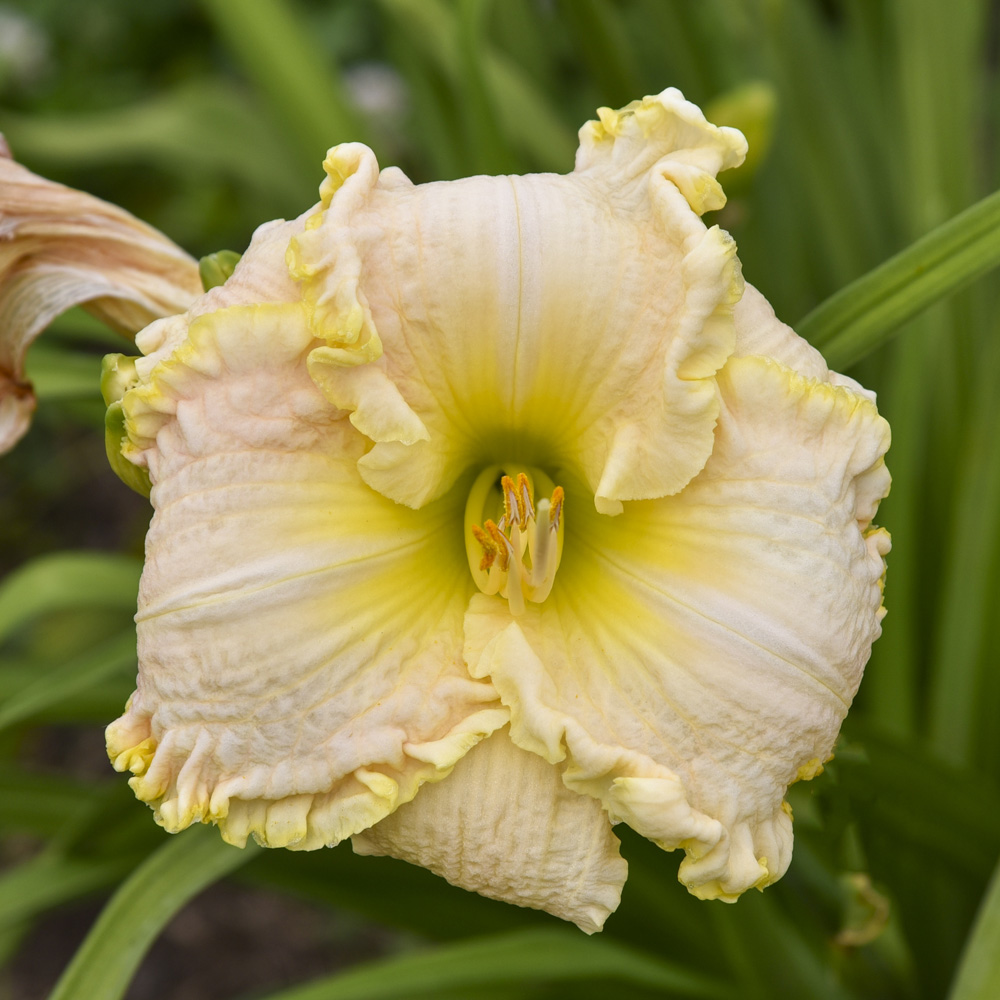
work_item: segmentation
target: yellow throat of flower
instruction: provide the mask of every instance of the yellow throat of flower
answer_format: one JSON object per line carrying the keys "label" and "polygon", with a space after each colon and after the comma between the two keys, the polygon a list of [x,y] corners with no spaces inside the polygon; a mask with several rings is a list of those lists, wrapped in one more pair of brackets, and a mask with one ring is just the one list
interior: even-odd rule
{"label": "yellow throat of flower", "polygon": [[[562,553],[564,491],[539,469],[513,466],[490,466],[482,471],[471,488],[465,511],[465,543],[470,570],[479,590],[488,595],[499,594],[508,600],[512,615],[524,613],[526,601],[542,603],[551,591]],[[535,501],[536,487],[549,497]]]}

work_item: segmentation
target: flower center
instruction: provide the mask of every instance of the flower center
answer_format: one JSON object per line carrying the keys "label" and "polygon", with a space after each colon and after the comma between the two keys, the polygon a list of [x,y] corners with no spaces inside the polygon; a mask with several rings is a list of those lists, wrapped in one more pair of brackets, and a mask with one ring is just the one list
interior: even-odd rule
{"label": "flower center", "polygon": [[[470,570],[479,590],[488,595],[498,594],[507,599],[512,614],[519,615],[525,611],[525,601],[543,602],[550,593],[562,555],[564,490],[539,469],[520,466],[490,466],[482,471],[471,488],[465,511],[465,541]],[[535,486],[550,497],[535,501]]]}

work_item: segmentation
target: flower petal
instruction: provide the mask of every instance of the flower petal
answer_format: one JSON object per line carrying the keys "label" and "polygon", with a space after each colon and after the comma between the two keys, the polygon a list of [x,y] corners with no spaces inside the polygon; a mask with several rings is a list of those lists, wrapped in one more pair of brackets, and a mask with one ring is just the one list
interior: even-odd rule
{"label": "flower petal", "polygon": [[675,185],[697,214],[721,209],[726,203],[725,195],[715,176],[720,172],[741,165],[747,153],[747,141],[737,129],[726,127],[719,128],[707,122],[700,108],[684,99],[683,94],[675,88],[668,88],[658,95],[636,100],[618,111],[605,107],[598,110],[598,121],[587,122],[580,130],[576,169],[605,171],[612,175],[616,187],[654,168]]}
{"label": "flower petal", "polygon": [[185,310],[202,291],[196,262],[166,237],[122,209],[94,197],[37,176],[11,159],[5,145],[0,144],[0,314],[5,319],[0,334],[0,454],[10,449],[26,431],[35,404],[30,385],[25,381],[23,363],[29,345],[53,319],[74,305],[85,303],[91,312],[116,329],[131,334],[156,318]]}
{"label": "flower petal", "polygon": [[848,376],[829,370],[822,354],[786,324],[778,320],[771,305],[756,288],[746,283],[744,294],[734,311],[736,339],[733,357],[759,356],[773,359],[803,375],[836,385],[844,386],[874,403],[877,395]]}
{"label": "flower petal", "polygon": [[713,453],[703,472],[676,496],[630,505],[614,522],[584,512],[568,493],[565,544],[560,572],[550,598],[513,620],[502,601],[477,593],[466,617],[466,657],[473,676],[490,677],[512,714],[511,739],[553,762],[568,760],[565,783],[600,798],[609,812],[668,849],[685,848],[679,878],[698,896],[728,899],[781,877],[791,858],[791,823],[781,801],[789,782],[818,773],[833,745],[880,627],[882,577],[889,536],[869,525],[890,481],[881,457],[888,446],[888,428],[868,399],[847,388],[808,379],[771,360],[749,357],[732,359],[718,376],[723,400]]}
{"label": "flower petal", "polygon": [[587,933],[597,932],[618,905],[628,870],[606,814],[595,799],[568,790],[561,780],[559,769],[514,745],[504,730],[479,743],[458,763],[448,780],[424,788],[416,798],[373,827],[352,839],[357,854],[389,855],[425,867],[458,886],[495,899],[545,911],[576,924]]}
{"label": "flower petal", "polygon": [[745,284],[743,296],[733,311],[736,335],[733,357],[761,356],[770,358],[792,369],[802,375],[822,381],[829,381],[831,374],[823,356],[786,324],[778,320],[771,305],[757,289],[749,284]]}
{"label": "flower petal", "polygon": [[472,745],[508,720],[490,684],[470,679],[461,660],[461,624],[470,589],[460,525],[463,497],[446,498],[418,513],[395,504],[366,487],[356,471],[365,440],[325,399],[307,375],[306,357],[318,345],[298,304],[227,308],[193,320],[185,340],[122,400],[132,460],[149,469],[154,509],[137,615],[140,671],[137,690],[124,716],[108,728],[109,752],[118,770],[132,769],[135,794],[153,804],[164,827],[178,831],[196,820],[218,822],[227,840],[242,844],[250,833],[267,845],[310,849],[338,841],[378,821],[415,794],[421,782],[440,780]]}
{"label": "flower petal", "polygon": [[709,454],[719,404],[715,375],[733,349],[733,310],[743,288],[734,243],[717,226],[707,230],[698,213],[720,203],[714,171],[739,162],[746,146],[738,132],[710,126],[676,91],[665,91],[585,128],[576,170],[567,176],[477,177],[457,182],[413,186],[395,169],[379,172],[372,152],[354,143],[330,151],[320,208],[290,244],[289,263],[302,288],[314,332],[329,343],[312,356],[309,370],[328,397],[376,444],[359,462],[365,480],[389,498],[417,507],[443,494],[470,463],[516,461],[531,465],[556,453],[586,481],[600,511],[618,513],[622,501],[674,494],[701,470]]}

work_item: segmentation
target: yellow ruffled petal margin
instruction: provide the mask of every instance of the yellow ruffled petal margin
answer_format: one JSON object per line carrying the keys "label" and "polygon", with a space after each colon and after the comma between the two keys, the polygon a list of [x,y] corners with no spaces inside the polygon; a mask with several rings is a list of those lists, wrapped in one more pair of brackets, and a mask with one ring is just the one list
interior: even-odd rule
{"label": "yellow ruffled petal margin", "polygon": [[767,358],[748,357],[731,360],[719,375],[723,406],[712,455],[703,472],[676,496],[629,506],[615,521],[580,514],[567,520],[562,565],[550,598],[514,619],[496,599],[475,594],[465,621],[466,659],[474,676],[489,677],[511,712],[511,739],[519,746],[565,768],[564,781],[571,789],[597,797],[610,814],[667,849],[684,848],[679,877],[695,895],[731,901],[748,888],[765,886],[783,875],[791,858],[791,822],[781,800],[789,783],[817,773],[816,763],[828,758],[880,626],[887,533],[869,527],[878,502],[888,492],[889,480],[882,457],[889,444],[888,428],[868,398],[848,388],[804,377]]}
{"label": "yellow ruffled petal margin", "polygon": [[723,208],[727,200],[716,176],[721,171],[739,166],[747,155],[747,140],[737,129],[711,125],[697,106],[685,100],[677,88],[668,88],[659,94],[634,101],[619,110],[604,107],[598,110],[598,120],[586,123],[579,132],[580,145],[576,162],[576,171],[609,172],[619,185],[655,169],[656,173],[672,182],[697,215]]}
{"label": "yellow ruffled petal margin", "polygon": [[141,677],[124,716],[107,729],[108,750],[116,768],[133,772],[132,786],[170,832],[200,821],[217,823],[227,841],[242,845],[251,834],[263,844],[306,850],[334,843],[374,824],[414,796],[422,783],[440,780],[476,742],[508,721],[490,683],[470,679],[461,660],[461,622],[471,589],[453,503],[442,502],[418,514],[374,494],[359,478],[356,465],[365,441],[322,396],[307,374],[306,356],[318,345],[299,306],[281,304],[226,308],[194,320],[183,343],[123,398],[130,457],[150,472],[153,509],[137,617]]}
{"label": "yellow ruffled petal margin", "polygon": [[[288,258],[314,332],[329,345],[310,356],[311,373],[333,403],[375,444],[358,464],[366,483],[396,501],[418,508],[446,492],[464,467],[493,460],[538,464],[556,453],[588,483],[600,512],[619,514],[623,501],[675,494],[701,469],[710,453],[719,400],[714,376],[734,348],[733,311],[743,289],[733,240],[718,227],[706,228],[699,214],[722,203],[714,172],[740,163],[746,146],[738,131],[710,126],[696,107],[671,89],[584,128],[575,172],[565,176],[477,177],[454,183],[414,186],[395,168],[380,173],[372,151],[355,143],[337,147],[328,155],[321,204],[289,246]],[[513,439],[522,453],[508,454]]]}

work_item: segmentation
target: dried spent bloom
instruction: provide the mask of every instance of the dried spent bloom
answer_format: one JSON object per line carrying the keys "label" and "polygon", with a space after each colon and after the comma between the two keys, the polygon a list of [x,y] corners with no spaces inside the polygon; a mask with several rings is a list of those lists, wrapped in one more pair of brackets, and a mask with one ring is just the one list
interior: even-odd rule
{"label": "dried spent bloom", "polygon": [[23,370],[28,347],[53,319],[73,305],[84,303],[89,311],[115,329],[131,336],[155,319],[187,309],[202,292],[197,263],[164,235],[113,204],[37,176],[13,160],[0,135],[0,317],[0,454],[10,450],[27,430],[36,401]]}
{"label": "dried spent bloom", "polygon": [[880,628],[886,533],[870,524],[890,481],[883,460],[890,434],[869,393],[835,373],[742,280],[732,238],[699,218],[725,202],[715,174],[743,160],[741,133],[713,126],[672,88],[585,125],[572,174],[486,177],[417,186],[357,143],[330,150],[319,204],[297,220],[262,226],[232,277],[180,316],[155,322],[136,339],[144,357],[110,362],[123,420],[120,454],[148,474],[154,510],[137,614],[140,670],[136,694],[108,732],[109,756],[168,831],[215,822],[226,840],[310,850],[352,837],[357,852],[396,855],[488,896],[546,910],[595,932],[618,904],[626,872],[611,825],[622,821],[667,850],[684,849],[678,877],[696,896],[729,900],[781,877],[793,849],[787,786],[822,770]]}

